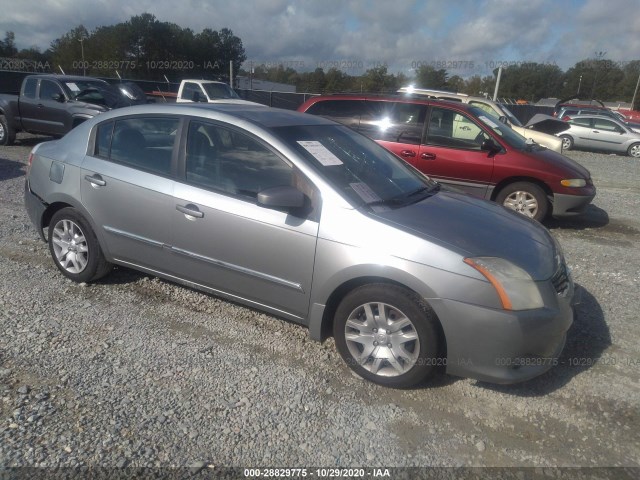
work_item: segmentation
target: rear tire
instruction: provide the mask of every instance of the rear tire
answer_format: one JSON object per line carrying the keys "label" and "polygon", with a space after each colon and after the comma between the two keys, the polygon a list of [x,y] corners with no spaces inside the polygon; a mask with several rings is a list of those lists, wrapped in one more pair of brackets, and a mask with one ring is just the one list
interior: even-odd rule
{"label": "rear tire", "polygon": [[568,135],[561,135],[560,137],[562,140],[562,149],[568,151],[572,149],[574,145],[574,142],[572,137]]}
{"label": "rear tire", "polygon": [[104,256],[95,234],[89,224],[81,214],[73,208],[69,207],[60,210],[53,215],[50,222],[48,240],[50,252],[57,267],[66,277],[78,283],[94,281],[104,276],[112,270],[112,264],[107,261]]}
{"label": "rear tire", "polygon": [[640,143],[635,143],[631,145],[630,146],[627,152],[629,156],[636,158],[640,158]]}
{"label": "rear tire", "polygon": [[498,194],[496,198],[497,203],[540,222],[542,222],[548,213],[549,206],[549,202],[545,193],[539,186],[529,182],[515,182],[504,187]]}
{"label": "rear tire", "polygon": [[4,146],[8,146],[13,144],[15,140],[15,132],[13,128],[9,126],[5,115],[0,115],[0,145]]}
{"label": "rear tire", "polygon": [[336,311],[333,324],[333,331],[337,349],[348,366],[358,375],[377,384],[393,388],[405,388],[413,386],[432,376],[439,361],[438,350],[440,338],[438,321],[434,312],[414,293],[404,288],[389,284],[368,284],[355,289],[345,296]]}

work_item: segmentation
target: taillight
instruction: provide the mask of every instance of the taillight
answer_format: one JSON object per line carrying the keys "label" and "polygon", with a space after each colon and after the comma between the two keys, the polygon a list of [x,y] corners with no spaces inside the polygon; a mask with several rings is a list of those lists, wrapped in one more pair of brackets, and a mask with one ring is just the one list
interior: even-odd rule
{"label": "taillight", "polygon": [[561,120],[566,121],[567,121],[571,118],[568,116],[563,116],[561,119]]}

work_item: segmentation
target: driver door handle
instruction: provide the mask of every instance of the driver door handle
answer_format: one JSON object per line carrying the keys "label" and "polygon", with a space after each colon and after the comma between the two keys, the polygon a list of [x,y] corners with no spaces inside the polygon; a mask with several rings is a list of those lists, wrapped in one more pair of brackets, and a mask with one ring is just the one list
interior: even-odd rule
{"label": "driver door handle", "polygon": [[402,157],[414,157],[416,156],[416,152],[412,150],[402,150],[400,153]]}
{"label": "driver door handle", "polygon": [[204,217],[204,213],[198,210],[196,206],[192,204],[185,205],[187,206],[176,205],[176,210],[186,215],[197,218],[202,218]]}
{"label": "driver door handle", "polygon": [[96,174],[97,175],[85,175],[85,180],[86,180],[94,186],[104,186],[106,185],[106,181],[104,181],[100,175]]}
{"label": "driver door handle", "polygon": [[436,155],[432,153],[422,153],[421,156],[422,159],[427,160],[434,160],[436,159]]}

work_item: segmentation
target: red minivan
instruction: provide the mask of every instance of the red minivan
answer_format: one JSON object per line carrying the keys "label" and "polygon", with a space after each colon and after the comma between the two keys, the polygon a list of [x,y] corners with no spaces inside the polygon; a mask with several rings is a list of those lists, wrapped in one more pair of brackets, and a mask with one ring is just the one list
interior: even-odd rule
{"label": "red minivan", "polygon": [[364,95],[333,95],[313,97],[299,107],[298,111],[323,116],[344,124],[373,139],[427,175],[443,184],[457,188],[479,197],[492,200],[542,222],[548,213],[555,217],[569,216],[582,213],[596,193],[589,171],[572,159],[528,141],[499,120],[480,108],[456,102]]}

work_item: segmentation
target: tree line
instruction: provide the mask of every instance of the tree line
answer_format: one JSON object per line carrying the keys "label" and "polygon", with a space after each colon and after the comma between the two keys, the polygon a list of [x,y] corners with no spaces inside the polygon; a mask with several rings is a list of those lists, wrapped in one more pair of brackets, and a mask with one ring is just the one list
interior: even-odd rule
{"label": "tree line", "polygon": [[[89,32],[83,25],[77,26],[52,42],[44,53],[35,47],[20,50],[16,49],[14,32],[6,32],[4,40],[0,40],[0,57],[30,60],[35,69],[42,66],[42,71],[62,70],[66,73],[113,77],[117,73],[123,78],[161,81],[165,79],[176,82],[183,78],[191,77],[224,79],[228,75],[230,62],[238,74],[256,79],[295,85],[299,92],[324,93],[347,92],[395,92],[398,88],[412,84],[416,87],[455,91],[475,95],[493,95],[498,68],[493,69],[493,75],[470,74],[465,65],[455,65],[451,71],[434,65],[419,65],[410,77],[403,73],[390,73],[386,65],[377,65],[367,69],[362,68],[353,75],[335,67],[319,66],[311,71],[298,71],[285,63],[274,65],[249,63],[241,40],[225,27],[218,30],[207,28],[198,33],[169,22],[160,22],[151,14],[145,13],[115,25],[101,26]],[[640,72],[640,60],[623,62],[607,60],[600,56],[594,59],[584,59],[565,71],[554,64],[510,62],[502,70],[499,96],[535,102],[541,98],[556,97],[563,98],[578,94],[586,98],[607,101],[631,101]]]}

